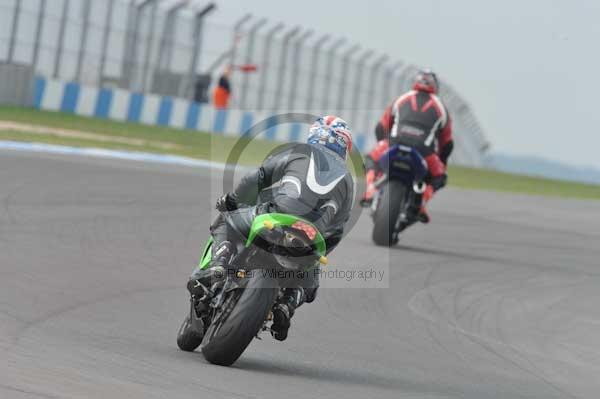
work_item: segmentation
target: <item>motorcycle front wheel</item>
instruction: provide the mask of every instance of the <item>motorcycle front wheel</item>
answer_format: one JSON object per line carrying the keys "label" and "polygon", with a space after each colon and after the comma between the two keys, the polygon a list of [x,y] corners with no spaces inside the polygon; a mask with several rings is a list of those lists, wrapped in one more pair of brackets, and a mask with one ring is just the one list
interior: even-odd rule
{"label": "motorcycle front wheel", "polygon": [[276,299],[279,289],[276,280],[259,270],[255,270],[244,288],[232,290],[223,306],[214,317],[204,336],[201,346],[201,350],[207,361],[214,364],[228,366],[234,363],[241,355],[260,330],[264,323],[270,310]]}

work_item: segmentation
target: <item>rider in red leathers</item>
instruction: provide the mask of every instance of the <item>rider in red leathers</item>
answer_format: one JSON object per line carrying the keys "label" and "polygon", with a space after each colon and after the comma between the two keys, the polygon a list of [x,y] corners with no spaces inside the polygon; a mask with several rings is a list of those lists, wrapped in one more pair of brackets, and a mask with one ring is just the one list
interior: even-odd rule
{"label": "rider in red leathers", "polygon": [[439,83],[435,74],[428,70],[418,72],[413,85],[412,90],[397,98],[385,111],[375,130],[375,134],[378,141],[376,146],[365,158],[367,188],[360,203],[364,206],[369,206],[376,189],[374,182],[381,172],[378,167],[378,162],[381,157],[388,149],[390,141],[394,144],[400,144],[412,147],[418,150],[425,159],[429,168],[428,185],[423,197],[422,205],[417,220],[427,224],[430,220],[425,205],[432,198],[433,193],[446,185],[447,177],[447,162],[453,148],[452,129],[451,119],[446,107],[437,95],[439,88]]}

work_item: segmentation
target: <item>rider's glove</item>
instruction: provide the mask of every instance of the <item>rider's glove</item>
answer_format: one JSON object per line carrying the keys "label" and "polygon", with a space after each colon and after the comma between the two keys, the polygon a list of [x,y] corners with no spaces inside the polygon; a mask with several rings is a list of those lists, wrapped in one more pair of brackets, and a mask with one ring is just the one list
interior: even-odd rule
{"label": "rider's glove", "polygon": [[228,193],[226,193],[217,200],[216,205],[216,209],[221,212],[232,211],[237,209],[238,208],[236,199],[234,194]]}

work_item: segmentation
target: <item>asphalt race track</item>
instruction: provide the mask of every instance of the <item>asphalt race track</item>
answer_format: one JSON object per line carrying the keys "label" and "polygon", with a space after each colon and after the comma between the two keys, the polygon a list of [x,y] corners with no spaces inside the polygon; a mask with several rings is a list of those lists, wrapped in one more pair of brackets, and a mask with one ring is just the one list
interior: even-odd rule
{"label": "asphalt race track", "polygon": [[255,341],[233,368],[208,365],[200,353],[182,353],[175,344],[176,332],[188,306],[184,285],[206,238],[212,204],[220,187],[219,172],[172,166],[13,152],[0,153],[0,398],[412,398],[416,399],[467,398],[600,398],[600,202],[572,201],[448,189],[437,197],[431,207],[433,224],[409,230],[398,249],[384,250],[370,243],[370,220],[364,215],[330,260],[330,267],[368,265],[388,273],[389,288],[322,288],[317,301],[298,310],[288,341],[280,343],[267,336]]}

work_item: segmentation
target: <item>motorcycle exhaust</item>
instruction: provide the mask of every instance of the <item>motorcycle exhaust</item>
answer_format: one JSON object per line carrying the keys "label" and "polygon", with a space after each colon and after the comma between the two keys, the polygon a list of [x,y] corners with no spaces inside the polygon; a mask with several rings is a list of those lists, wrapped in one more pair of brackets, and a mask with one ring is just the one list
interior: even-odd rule
{"label": "motorcycle exhaust", "polygon": [[426,191],[427,187],[427,184],[423,182],[416,182],[414,183],[413,184],[413,190],[418,194],[422,194]]}

